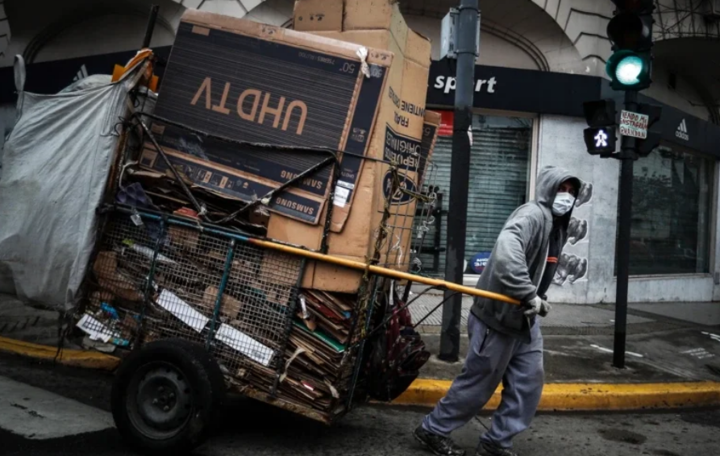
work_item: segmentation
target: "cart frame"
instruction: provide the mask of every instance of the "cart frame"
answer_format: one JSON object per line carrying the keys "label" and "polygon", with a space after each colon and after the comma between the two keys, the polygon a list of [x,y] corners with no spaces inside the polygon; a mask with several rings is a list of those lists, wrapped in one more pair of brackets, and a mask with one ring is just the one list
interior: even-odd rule
{"label": "cart frame", "polygon": [[[384,320],[372,327],[376,301],[393,300],[395,280],[405,282],[408,290],[412,282],[516,304],[508,297],[401,271],[401,262],[413,255],[393,252],[395,239],[401,239],[409,228],[406,218],[416,216],[416,205],[393,206],[392,199],[398,196],[431,203],[427,214],[434,213],[434,199],[402,186],[403,172],[397,163],[360,156],[364,160],[373,160],[388,163],[390,179],[386,204],[375,239],[374,252],[364,263],[326,255],[333,205],[328,203],[320,251],[255,236],[239,229],[220,225],[270,200],[275,195],[321,169],[334,166],[327,201],[333,202],[342,152],[320,148],[302,148],[253,145],[302,152],[323,152],[327,157],[261,197],[240,207],[237,211],[213,223],[143,120],[146,116],[184,129],[196,136],[212,135],[139,111],[124,122],[117,157],[107,189],[106,204],[99,209],[100,220],[97,240],[83,288],[84,297],[74,316],[78,326],[86,332],[131,350],[120,368],[113,407],[119,429],[141,449],[148,442],[137,436],[137,426],[133,426],[117,408],[123,409],[128,402],[124,395],[129,385],[138,385],[133,366],[165,341],[177,341],[213,381],[204,384],[216,397],[219,382],[246,396],[330,425],[347,413],[360,398],[355,393],[361,380],[366,341],[388,322]],[[319,407],[307,406],[287,391],[288,373],[305,345],[290,338],[296,326],[301,336],[306,329],[294,321],[302,295],[302,281],[308,261],[324,262],[362,272],[362,280],[350,313],[351,324],[347,340],[332,349],[337,368],[327,381],[333,399]],[[200,217],[192,218],[116,203],[115,198],[128,163],[138,160],[128,150],[130,131],[140,131],[140,145],[149,141],[171,170],[176,181]],[[166,447],[155,445],[154,450],[178,451],[203,441],[210,418],[196,425],[198,435],[177,436]],[[146,396],[154,403],[167,404],[167,394]],[[416,239],[415,252],[421,252],[427,225]],[[109,296],[121,297],[121,304],[113,306],[106,302]],[[166,346],[164,356],[183,357]],[[126,275],[117,271],[121,263],[132,272]],[[250,144],[212,136],[239,146]],[[379,265],[382,260],[398,264]]]}

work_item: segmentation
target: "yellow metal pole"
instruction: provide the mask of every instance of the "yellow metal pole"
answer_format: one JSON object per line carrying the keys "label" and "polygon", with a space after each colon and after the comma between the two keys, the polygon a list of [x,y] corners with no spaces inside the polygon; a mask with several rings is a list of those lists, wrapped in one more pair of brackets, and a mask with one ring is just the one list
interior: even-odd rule
{"label": "yellow metal pole", "polygon": [[256,245],[283,252],[337,265],[340,266],[358,270],[365,271],[382,276],[401,280],[405,280],[430,286],[438,287],[466,294],[500,301],[516,305],[520,305],[519,301],[501,294],[486,291],[457,284],[443,280],[430,278],[407,273],[387,268],[367,264],[293,247],[279,244],[273,242],[256,239],[251,239],[250,242]]}

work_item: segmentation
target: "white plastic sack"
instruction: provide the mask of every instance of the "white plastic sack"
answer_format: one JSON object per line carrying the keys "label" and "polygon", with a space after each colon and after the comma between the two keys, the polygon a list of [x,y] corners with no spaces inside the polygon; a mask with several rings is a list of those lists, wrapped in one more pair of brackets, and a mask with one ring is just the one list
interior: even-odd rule
{"label": "white plastic sack", "polygon": [[15,68],[18,93],[17,122],[4,145],[2,173],[0,177],[0,292],[14,294],[25,302],[53,309],[71,309],[75,304],[95,240],[97,219],[96,211],[102,199],[118,141],[116,126],[127,113],[128,92],[140,77],[144,61],[117,83],[89,84],[53,95],[44,95],[24,92],[25,69],[23,60],[18,55]]}

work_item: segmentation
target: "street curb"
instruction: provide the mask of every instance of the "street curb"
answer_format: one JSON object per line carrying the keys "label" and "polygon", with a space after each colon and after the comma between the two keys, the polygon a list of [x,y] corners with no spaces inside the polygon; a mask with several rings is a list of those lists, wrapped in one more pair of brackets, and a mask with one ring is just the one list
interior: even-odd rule
{"label": "street curb", "polygon": [[[64,365],[91,369],[108,370],[112,370],[116,368],[120,362],[119,358],[98,352],[81,350],[67,349],[63,349],[57,357],[57,362]],[[0,351],[37,359],[50,360],[56,360],[57,348],[45,345],[30,343],[4,337],[0,337]]]}
{"label": "street curb", "polygon": [[[720,382],[687,382],[682,383],[609,384],[596,383],[551,383],[544,386],[538,411],[624,411],[654,409],[666,409],[692,407],[702,407],[720,405]],[[392,404],[433,407],[446,393],[453,382],[445,380],[417,379],[404,394],[395,400]],[[499,407],[501,388],[498,388],[484,409],[493,410]]]}
{"label": "street curb", "polygon": [[[702,407],[720,405],[720,382],[688,382],[682,383],[613,384],[593,383],[553,383],[545,384],[538,411],[622,411],[652,409],[666,409],[690,407]],[[433,407],[447,392],[453,382],[446,380],[418,379],[398,398],[391,403],[395,405],[404,405]],[[101,370],[114,370],[121,360],[113,356],[93,351],[63,349],[56,362],[69,366]],[[57,353],[56,347],[31,343],[0,337],[0,351],[37,359],[54,360]],[[498,407],[502,389],[498,388],[484,409],[493,410]]]}

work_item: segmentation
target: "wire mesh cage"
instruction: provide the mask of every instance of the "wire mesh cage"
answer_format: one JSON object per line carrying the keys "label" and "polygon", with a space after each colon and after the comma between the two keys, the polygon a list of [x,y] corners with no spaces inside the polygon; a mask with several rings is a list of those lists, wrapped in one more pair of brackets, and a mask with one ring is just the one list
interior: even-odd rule
{"label": "wire mesh cage", "polygon": [[[136,116],[125,125],[125,131],[141,133],[119,154],[111,197],[108,201],[86,285],[86,302],[77,316],[77,326],[92,339],[131,350],[153,340],[177,338],[205,346],[218,362],[228,381],[242,393],[329,423],[351,409],[355,390],[363,374],[363,362],[367,361],[366,337],[375,330],[373,313],[393,291],[388,281],[365,271],[357,291],[342,293],[302,287],[308,258],[261,245],[263,217],[269,217],[264,207],[276,195],[302,183],[305,177],[334,165],[332,186],[335,190],[341,155],[332,154],[263,196],[244,202],[208,190],[170,162],[152,131]],[[376,227],[366,255],[368,264],[404,271],[412,270],[432,225],[437,196],[433,185],[437,169],[430,160],[431,149],[418,148],[388,160],[366,159],[377,176],[371,226]],[[166,171],[149,170],[137,156],[149,147],[168,165]],[[331,190],[324,199],[327,206],[320,252],[327,247],[335,193]],[[285,148],[282,153],[309,154],[318,150]],[[178,124],[175,126],[191,135],[204,134]],[[247,146],[234,142],[233,147]]]}
{"label": "wire mesh cage", "polygon": [[433,222],[432,215],[436,201],[433,183],[436,172],[436,168],[430,161],[426,161],[427,171],[419,174],[417,168],[395,164],[390,165],[383,183],[384,206],[378,223],[373,234],[375,244],[372,258],[377,265],[404,271],[410,270],[415,257],[413,253],[423,245],[429,225]]}
{"label": "wire mesh cage", "polygon": [[122,347],[163,338],[179,338],[207,346],[218,359],[229,376],[240,381],[250,382],[259,370],[264,381],[254,381],[253,386],[269,393],[281,367],[291,325],[304,260],[300,257],[264,249],[241,242],[230,236],[201,230],[201,226],[184,226],[145,214],[113,212],[107,215],[88,283],[88,299],[77,325],[93,338]]}
{"label": "wire mesh cage", "polygon": [[[359,353],[358,339],[362,334],[353,330],[366,324],[356,294],[340,294],[299,288],[305,262],[302,257],[252,245],[247,238],[219,230],[209,230],[175,217],[159,216],[127,209],[107,213],[87,282],[87,301],[77,317],[77,326],[92,339],[130,349],[154,340],[179,338],[205,346],[217,360],[230,382],[249,396],[282,402],[287,407],[330,421],[349,409],[348,399]],[[306,319],[311,313],[317,317],[316,323]]]}
{"label": "wire mesh cage", "polygon": [[422,253],[427,241],[431,240],[428,235],[434,223],[438,197],[436,185],[438,167],[433,163],[432,156],[435,143],[437,139],[438,126],[431,123],[425,123],[421,142],[404,141],[388,136],[386,140],[384,159],[375,171],[377,176],[381,176],[380,182],[381,190],[377,192],[382,199],[382,205],[378,207],[372,223],[374,243],[368,256],[369,262],[376,265],[405,272],[410,271],[418,271],[418,255]]}

